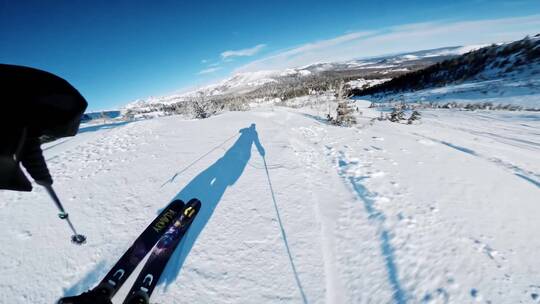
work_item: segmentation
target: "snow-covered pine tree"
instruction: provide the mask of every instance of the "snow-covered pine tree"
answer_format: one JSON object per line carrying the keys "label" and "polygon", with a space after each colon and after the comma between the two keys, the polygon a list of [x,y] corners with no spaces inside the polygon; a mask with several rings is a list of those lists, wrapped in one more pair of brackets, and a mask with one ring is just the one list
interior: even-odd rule
{"label": "snow-covered pine tree", "polygon": [[389,120],[392,122],[400,122],[400,121],[405,119],[404,116],[404,112],[402,107],[400,106],[395,106],[389,116]]}
{"label": "snow-covered pine tree", "polygon": [[411,124],[416,120],[420,120],[421,116],[420,112],[419,112],[416,110],[414,110],[411,115],[408,119],[407,124]]}
{"label": "snow-covered pine tree", "polygon": [[345,96],[344,83],[345,82],[341,81],[338,87],[337,92],[337,96],[338,102],[336,119],[334,120],[334,124],[345,126],[351,126],[356,124],[356,119],[354,115],[355,110],[353,105],[350,104],[348,98],[347,100]]}
{"label": "snow-covered pine tree", "polygon": [[354,110],[351,106],[347,100],[342,100],[338,102],[337,111],[337,115],[335,121],[336,124],[343,126],[351,126],[355,124],[356,124],[356,119],[354,115],[353,116]]}
{"label": "snow-covered pine tree", "polygon": [[195,116],[195,118],[202,119],[210,117],[212,113],[210,113],[210,103],[207,99],[206,97],[206,93],[202,91],[198,91],[196,96],[192,101],[192,105]]}

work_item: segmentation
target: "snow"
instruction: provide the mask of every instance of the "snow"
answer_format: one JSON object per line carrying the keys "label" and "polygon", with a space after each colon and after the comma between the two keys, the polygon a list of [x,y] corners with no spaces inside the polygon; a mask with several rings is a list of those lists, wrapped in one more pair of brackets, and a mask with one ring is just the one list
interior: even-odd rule
{"label": "snow", "polygon": [[[540,109],[540,70],[540,64],[536,63],[532,63],[525,66],[513,69],[512,71],[506,71],[507,66],[499,67],[489,66],[473,78],[466,81],[460,81],[440,87],[435,87],[412,91],[405,92],[389,93],[382,96],[382,100],[387,101],[402,101],[412,103],[455,103],[463,105],[469,104],[488,103],[495,105],[515,105],[530,109]],[[514,54],[508,58],[511,63],[515,60]],[[376,101],[381,101],[378,96],[372,97],[368,97]]]}
{"label": "snow", "polygon": [[444,48],[439,49],[430,51],[426,51],[425,54],[423,54],[422,58],[426,58],[440,56],[456,55],[460,55],[476,50],[480,49],[484,47],[488,46],[488,44],[479,44],[477,45],[472,45],[456,47]]}
{"label": "snow", "polygon": [[415,60],[419,58],[419,57],[415,55],[409,54],[410,55],[406,55],[402,56],[403,59],[408,60]]}
{"label": "snow", "polygon": [[388,81],[392,79],[388,78],[376,79],[368,79],[360,78],[362,79],[353,80],[346,83],[348,84],[351,89],[358,88],[366,88],[383,83]]}
{"label": "snow", "polygon": [[[170,262],[151,301],[155,303],[178,303],[188,298],[197,303],[469,303],[477,301],[496,303],[527,303],[540,292],[537,255],[540,250],[539,226],[540,164],[540,112],[422,110],[421,124],[408,125],[372,120],[380,114],[365,101],[355,101],[362,113],[355,128],[341,128],[324,123],[327,104],[296,109],[265,105],[248,112],[232,112],[202,120],[183,120],[178,116],[160,117],[150,120],[84,126],[76,137],[60,139],[44,145],[44,153],[55,181],[55,187],[78,230],[89,238],[83,247],[70,244],[68,227],[55,216],[55,207],[38,185],[32,193],[0,192],[0,220],[7,225],[0,233],[0,281],[0,303],[51,303],[63,295],[74,295],[94,286],[163,206],[175,198],[201,198],[203,208]],[[112,301],[120,303],[136,273]]]}
{"label": "snow", "polygon": [[443,87],[430,88],[426,89],[409,92],[392,94],[383,96],[385,100],[396,100],[415,103],[420,102],[427,103],[431,102],[443,104],[453,102],[460,104],[470,104],[491,102],[494,105],[518,105],[527,108],[540,109],[540,80],[533,78],[528,78],[520,77],[516,79],[503,78],[492,80],[476,80],[468,81],[463,83],[447,85]]}

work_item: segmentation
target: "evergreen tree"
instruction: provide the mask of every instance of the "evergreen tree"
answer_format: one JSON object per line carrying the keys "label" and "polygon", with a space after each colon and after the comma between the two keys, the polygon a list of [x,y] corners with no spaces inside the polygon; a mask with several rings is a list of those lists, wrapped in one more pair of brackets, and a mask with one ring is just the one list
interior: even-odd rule
{"label": "evergreen tree", "polygon": [[397,106],[393,108],[391,114],[390,112],[389,120],[392,122],[400,122],[400,121],[405,119],[404,116],[404,112],[402,108],[398,106]]}
{"label": "evergreen tree", "polygon": [[338,103],[337,111],[337,115],[335,120],[335,124],[343,126],[351,126],[355,124],[356,124],[356,119],[354,115],[354,110],[348,102],[347,100],[343,100]]}
{"label": "evergreen tree", "polygon": [[421,116],[421,114],[416,110],[414,110],[409,118],[407,122],[407,124],[411,124],[416,120],[420,120]]}

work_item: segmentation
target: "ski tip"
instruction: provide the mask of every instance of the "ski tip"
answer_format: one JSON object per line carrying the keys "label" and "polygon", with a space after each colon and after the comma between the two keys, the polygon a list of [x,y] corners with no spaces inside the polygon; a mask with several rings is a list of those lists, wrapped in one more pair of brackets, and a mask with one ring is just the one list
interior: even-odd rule
{"label": "ski tip", "polygon": [[185,205],[186,205],[184,201],[180,199],[174,199],[173,201],[169,203],[168,207],[179,208],[181,209],[185,207]]}
{"label": "ski tip", "polygon": [[193,199],[190,199],[186,205],[187,206],[192,206],[198,209],[201,207],[201,202],[200,200],[196,198],[191,198]]}
{"label": "ski tip", "polygon": [[180,199],[175,199],[170,203],[173,204],[179,204],[177,203],[185,204],[184,201],[183,201]]}
{"label": "ski tip", "polygon": [[188,218],[193,219],[199,211],[201,207],[201,203],[199,199],[194,198],[190,200],[189,200],[185,207],[182,215]]}

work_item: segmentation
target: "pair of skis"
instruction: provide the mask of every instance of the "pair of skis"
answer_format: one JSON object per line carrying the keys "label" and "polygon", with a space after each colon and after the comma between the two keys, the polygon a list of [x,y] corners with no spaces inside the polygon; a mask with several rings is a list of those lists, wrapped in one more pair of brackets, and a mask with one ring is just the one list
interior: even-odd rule
{"label": "pair of skis", "polygon": [[151,295],[169,259],[185,234],[201,207],[201,202],[197,199],[192,199],[186,204],[180,200],[175,200],[165,208],[141,234],[96,287],[78,296],[66,297],[59,300],[57,304],[112,304],[111,300],[144,257],[151,251],[151,255],[134,283],[123,304],[148,304]]}

